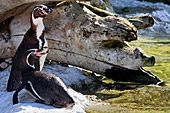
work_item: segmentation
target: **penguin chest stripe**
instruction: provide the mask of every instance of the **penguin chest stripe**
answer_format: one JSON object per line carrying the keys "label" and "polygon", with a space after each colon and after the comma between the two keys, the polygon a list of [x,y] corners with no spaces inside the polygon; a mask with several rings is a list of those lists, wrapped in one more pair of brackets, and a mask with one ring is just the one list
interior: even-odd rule
{"label": "penguin chest stripe", "polygon": [[44,40],[44,46],[42,47],[48,47],[48,43],[45,37]]}
{"label": "penguin chest stripe", "polygon": [[28,65],[33,68],[35,69],[35,66],[30,64],[28,60],[29,57],[32,53],[33,52],[29,53],[26,59],[26,61],[27,65]]}
{"label": "penguin chest stripe", "polygon": [[48,47],[48,43],[45,37],[42,39],[39,37],[37,37],[37,38],[39,45],[39,49],[43,48],[44,47]]}
{"label": "penguin chest stripe", "polygon": [[40,50],[43,46],[43,43],[41,39],[39,38],[37,38],[37,39],[39,43],[39,48]]}
{"label": "penguin chest stripe", "polygon": [[31,88],[34,93],[39,99],[44,100],[42,97],[41,99],[41,97],[35,90],[31,82],[29,81],[27,82],[30,84]]}
{"label": "penguin chest stripe", "polygon": [[44,26],[42,22],[40,25],[39,23],[36,29],[36,36],[39,43],[39,48],[40,50],[43,46],[44,40],[43,41],[40,37],[42,36],[43,37],[44,32],[43,34],[44,30]]}

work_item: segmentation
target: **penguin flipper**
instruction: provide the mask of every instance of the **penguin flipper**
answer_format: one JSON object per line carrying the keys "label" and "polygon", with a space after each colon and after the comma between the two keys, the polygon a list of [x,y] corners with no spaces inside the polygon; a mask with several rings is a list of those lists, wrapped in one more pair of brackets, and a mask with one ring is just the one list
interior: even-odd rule
{"label": "penguin flipper", "polygon": [[8,81],[6,90],[9,92],[16,90],[18,87],[19,89],[19,87],[21,83],[20,84],[22,77],[22,76],[21,72],[17,66],[12,66],[12,67]]}
{"label": "penguin flipper", "polygon": [[18,94],[24,87],[25,86],[26,86],[28,82],[22,82],[22,83],[19,87],[15,92],[13,95],[13,104],[17,104],[18,102]]}
{"label": "penguin flipper", "polygon": [[13,80],[15,79],[10,79],[8,82],[8,84],[6,90],[9,92],[16,90],[20,85],[20,82]]}

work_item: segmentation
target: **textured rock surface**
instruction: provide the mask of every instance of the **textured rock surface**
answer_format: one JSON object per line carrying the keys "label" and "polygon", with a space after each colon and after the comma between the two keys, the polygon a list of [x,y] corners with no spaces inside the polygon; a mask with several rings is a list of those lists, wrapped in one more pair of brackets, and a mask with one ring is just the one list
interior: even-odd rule
{"label": "textured rock surface", "polygon": [[[143,29],[150,27],[152,27],[154,23],[154,18],[152,16],[144,14],[145,15],[139,15],[128,18],[127,19],[125,18],[123,19],[130,22],[138,29],[138,30]],[[94,12],[92,13],[102,17],[111,16],[113,16],[118,17],[118,15],[114,13],[112,13],[108,11],[100,9],[101,8],[94,7],[86,3],[82,2],[80,4],[88,9],[89,9],[90,12]]]}

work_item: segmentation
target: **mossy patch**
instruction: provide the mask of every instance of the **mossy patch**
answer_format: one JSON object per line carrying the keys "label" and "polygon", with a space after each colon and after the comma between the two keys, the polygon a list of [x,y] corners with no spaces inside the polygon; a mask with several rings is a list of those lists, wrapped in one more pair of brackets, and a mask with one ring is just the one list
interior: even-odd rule
{"label": "mossy patch", "polygon": [[124,112],[160,112],[164,111],[165,112],[170,111],[170,89],[165,87],[147,86],[145,86],[145,87],[132,90],[126,90],[122,91],[116,90],[104,90],[96,92],[97,97],[103,101],[101,101],[99,102],[110,103],[105,105],[99,106],[97,108],[97,105],[92,106],[86,110],[87,112],[88,113],[96,113],[100,111],[103,113]]}
{"label": "mossy patch", "polygon": [[[128,90],[127,89],[121,90],[114,90],[114,87],[109,90],[107,89],[99,91],[92,93],[95,95],[101,100],[100,103],[109,103],[105,105],[95,105],[91,106],[85,110],[88,113],[118,113],[116,112],[125,113],[169,113],[170,111],[170,59],[170,44],[169,37],[167,38],[162,39],[147,37],[143,37],[138,40],[130,43],[131,46],[136,47],[140,47],[146,54],[150,55],[154,55],[156,58],[156,62],[155,66],[149,67],[143,67],[147,70],[150,71],[164,81],[165,81],[166,85],[166,86],[162,87],[154,86],[141,86],[140,88],[136,87],[136,88],[132,85],[128,85],[129,87],[131,86],[135,88]],[[113,81],[108,79],[107,80],[103,80],[104,82],[109,83],[113,83]]]}
{"label": "mossy patch", "polygon": [[169,82],[170,78],[170,41],[166,39],[147,39],[144,37],[143,37],[141,38],[137,41],[131,43],[132,46],[135,47],[140,47],[146,54],[150,55],[154,55],[156,59],[156,64],[152,67],[145,67],[143,68],[150,71],[159,77],[166,82]]}

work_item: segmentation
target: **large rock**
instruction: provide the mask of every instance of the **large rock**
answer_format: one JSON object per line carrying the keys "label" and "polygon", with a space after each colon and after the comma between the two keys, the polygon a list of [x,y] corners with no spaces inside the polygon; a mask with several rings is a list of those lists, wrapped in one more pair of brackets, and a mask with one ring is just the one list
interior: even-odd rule
{"label": "large rock", "polygon": [[[147,66],[145,65],[152,66],[154,63],[154,61],[151,62],[152,57],[145,57],[142,52],[138,49],[132,48],[123,41],[131,41],[137,39],[137,30],[131,23],[127,21],[122,18],[114,17],[114,16],[102,18],[100,17],[94,17],[85,12],[82,7],[81,7],[76,3],[64,6],[60,8],[54,8],[53,14],[48,16],[45,20],[46,32],[46,36],[48,40],[50,49],[48,57],[50,59],[78,66],[100,73],[104,72],[106,68],[110,68],[113,65],[117,65],[125,67],[132,69],[137,69],[142,66]],[[3,52],[0,56],[0,58],[7,57],[5,56],[9,55],[9,57],[13,56],[16,49],[20,43],[25,33],[28,29],[30,25],[29,19],[31,9],[15,17],[12,21],[10,26],[11,32],[11,37],[6,44],[10,44],[8,46],[9,51],[6,51],[6,48],[1,48]],[[102,45],[106,45],[109,43],[113,44],[111,48],[106,48]],[[117,48],[114,44],[115,42],[121,46]]]}
{"label": "large rock", "polygon": [[[84,68],[100,74],[105,74],[105,70],[112,69],[112,67],[119,66],[127,69],[136,70],[143,66],[153,66],[155,62],[155,57],[151,56],[144,55],[142,51],[138,48],[133,48],[129,46],[126,42],[127,41],[137,40],[137,28],[131,23],[127,19],[118,17],[113,15],[104,17],[97,16],[93,14],[85,7],[75,2],[73,3],[64,4],[61,8],[53,7],[53,14],[46,17],[45,21],[46,31],[46,37],[48,41],[49,45],[49,53],[47,58],[53,60],[72,65]],[[32,4],[32,2],[24,12],[17,15],[13,16],[6,20],[1,23],[0,28],[4,30],[0,36],[0,42],[1,46],[0,51],[0,58],[5,58],[13,56],[23,37],[25,33],[29,28],[30,24],[29,20],[30,18],[30,13],[32,9],[37,3]],[[4,25],[10,27],[3,28]],[[6,34],[9,36],[6,38]]]}

